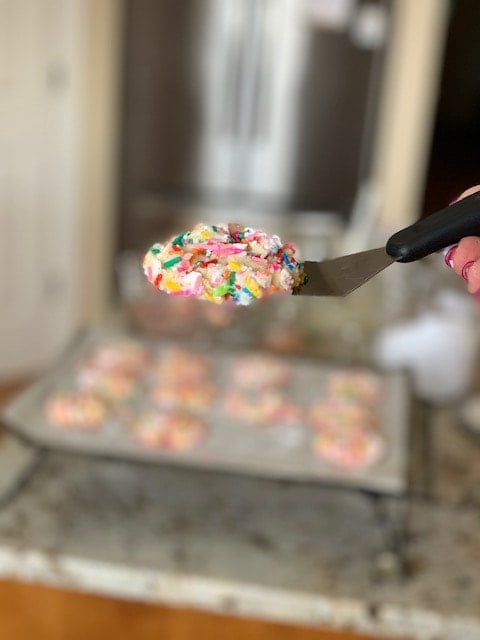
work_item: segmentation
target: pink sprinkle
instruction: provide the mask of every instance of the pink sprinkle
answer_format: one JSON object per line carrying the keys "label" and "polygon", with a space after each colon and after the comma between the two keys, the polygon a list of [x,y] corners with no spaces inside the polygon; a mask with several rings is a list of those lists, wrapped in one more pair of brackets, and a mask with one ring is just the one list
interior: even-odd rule
{"label": "pink sprinkle", "polygon": [[214,249],[215,255],[223,257],[226,256],[234,255],[245,252],[245,245],[232,244],[230,245],[216,245]]}
{"label": "pink sprinkle", "polygon": [[202,291],[202,276],[197,272],[190,272],[183,280],[183,285],[187,285],[189,287],[187,295],[199,295]]}
{"label": "pink sprinkle", "polygon": [[179,273],[183,273],[189,271],[191,268],[190,262],[187,260],[185,259],[181,261],[178,266],[178,271]]}

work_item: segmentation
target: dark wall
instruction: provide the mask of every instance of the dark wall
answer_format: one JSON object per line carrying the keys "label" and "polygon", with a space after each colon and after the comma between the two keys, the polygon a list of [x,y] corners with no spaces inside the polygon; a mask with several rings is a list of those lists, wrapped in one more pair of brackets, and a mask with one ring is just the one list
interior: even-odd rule
{"label": "dark wall", "polygon": [[444,58],[440,90],[425,193],[424,212],[430,213],[445,206],[467,188],[480,182],[480,2],[476,0],[457,0],[451,3],[451,12]]}

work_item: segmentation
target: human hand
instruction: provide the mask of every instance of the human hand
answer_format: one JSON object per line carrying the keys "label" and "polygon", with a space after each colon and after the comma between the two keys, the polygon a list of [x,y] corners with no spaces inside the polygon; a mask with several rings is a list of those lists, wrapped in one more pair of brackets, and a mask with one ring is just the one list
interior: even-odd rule
{"label": "human hand", "polygon": [[[467,282],[468,291],[480,299],[480,237],[473,236],[469,236],[462,239],[459,243],[448,250],[445,256],[445,262],[450,267],[461,277]],[[462,193],[457,200],[460,200],[476,192],[480,192],[480,185],[476,185]]]}

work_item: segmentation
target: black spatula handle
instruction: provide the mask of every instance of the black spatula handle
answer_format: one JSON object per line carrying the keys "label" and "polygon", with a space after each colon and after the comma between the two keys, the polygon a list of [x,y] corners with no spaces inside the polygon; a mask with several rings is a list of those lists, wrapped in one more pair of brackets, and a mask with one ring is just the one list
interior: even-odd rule
{"label": "black spatula handle", "polygon": [[408,227],[394,234],[388,241],[386,245],[387,254],[399,262],[413,262],[460,241],[463,237],[475,235],[480,236],[480,193],[475,193],[436,213],[431,214]]}

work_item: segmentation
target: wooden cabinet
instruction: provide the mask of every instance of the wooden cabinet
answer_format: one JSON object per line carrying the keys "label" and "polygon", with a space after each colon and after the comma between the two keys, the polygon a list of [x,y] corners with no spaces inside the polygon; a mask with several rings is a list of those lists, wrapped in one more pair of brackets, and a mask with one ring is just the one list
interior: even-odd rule
{"label": "wooden cabinet", "polygon": [[55,589],[11,582],[0,582],[0,627],[2,637],[18,640],[83,640],[87,638],[94,640],[107,638],[143,640],[350,640],[375,640],[370,636],[362,636],[349,633],[315,630],[229,616],[221,616],[197,611],[169,608],[121,601],[90,595],[60,591]]}

